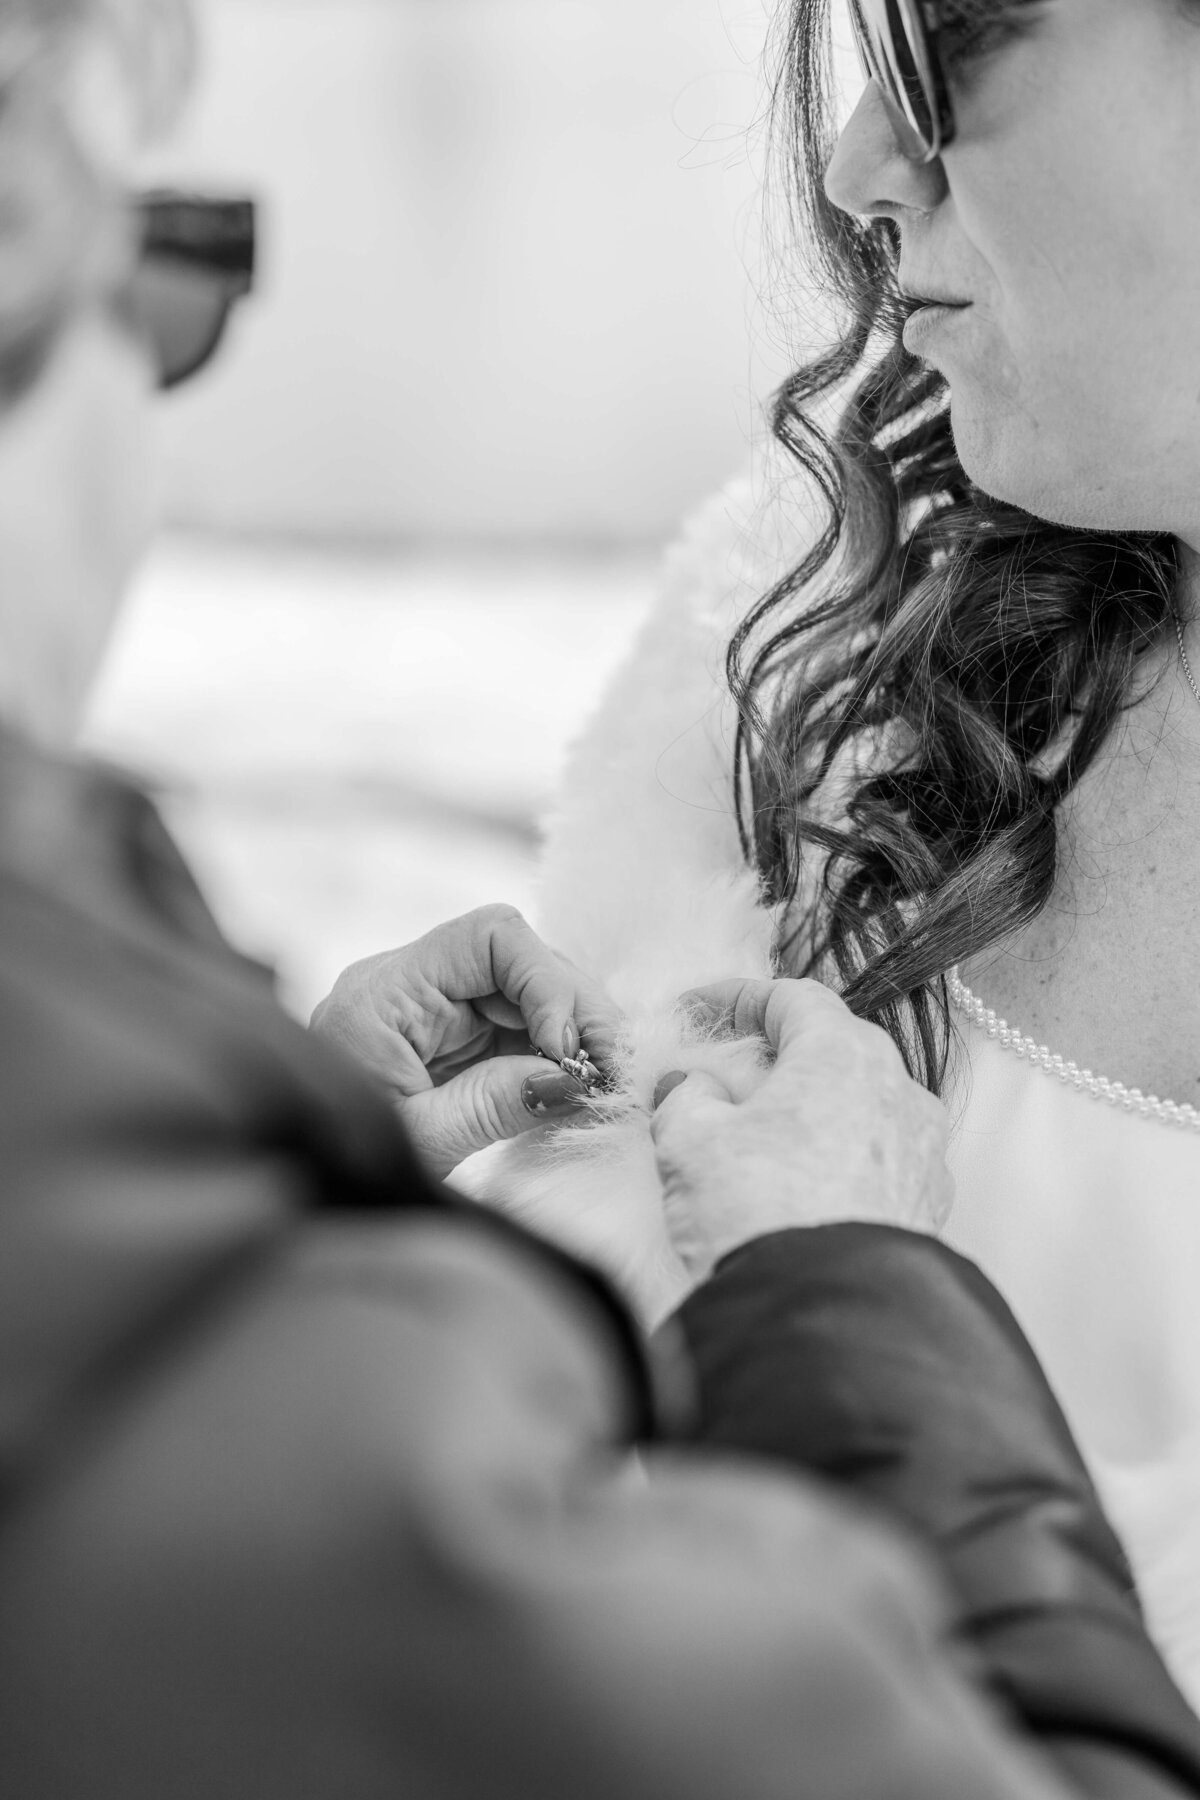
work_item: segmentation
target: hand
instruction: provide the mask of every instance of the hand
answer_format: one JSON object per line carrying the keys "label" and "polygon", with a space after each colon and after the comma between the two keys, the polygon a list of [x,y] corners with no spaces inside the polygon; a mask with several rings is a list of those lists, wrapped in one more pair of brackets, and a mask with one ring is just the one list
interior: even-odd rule
{"label": "hand", "polygon": [[542,942],[514,908],[494,904],[443,924],[415,943],[356,963],[343,973],[313,1015],[312,1030],[350,1052],[385,1080],[417,1152],[436,1175],[445,1175],[472,1152],[578,1110],[586,1097],[582,1084],[550,1062],[533,1060],[535,1049],[556,1060],[578,1054],[581,1044],[601,1069],[610,1055],[620,1012],[602,989]]}
{"label": "hand", "polygon": [[713,1078],[701,1073],[665,1079],[651,1126],[672,1242],[693,1279],[703,1280],[727,1251],[772,1231],[850,1220],[870,1221],[934,1233],[946,1222],[954,1195],[944,1158],[949,1126],[943,1105],[907,1075],[897,1048],[882,1029],[857,1019],[829,989],[812,981],[726,983],[685,997],[688,1004],[736,1034],[761,1034],[775,1052],[775,1063],[760,1087],[737,1105]]}

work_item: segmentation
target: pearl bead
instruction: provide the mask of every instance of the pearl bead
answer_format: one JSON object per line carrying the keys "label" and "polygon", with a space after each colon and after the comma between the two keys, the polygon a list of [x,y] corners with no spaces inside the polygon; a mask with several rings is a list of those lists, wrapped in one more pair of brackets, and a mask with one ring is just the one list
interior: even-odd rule
{"label": "pearl bead", "polygon": [[1086,1069],[1037,1043],[1001,1018],[964,984],[955,968],[948,974],[947,987],[952,1003],[991,1038],[1016,1055],[1080,1092],[1151,1120],[1200,1132],[1200,1110],[1189,1103],[1179,1103],[1149,1095]]}

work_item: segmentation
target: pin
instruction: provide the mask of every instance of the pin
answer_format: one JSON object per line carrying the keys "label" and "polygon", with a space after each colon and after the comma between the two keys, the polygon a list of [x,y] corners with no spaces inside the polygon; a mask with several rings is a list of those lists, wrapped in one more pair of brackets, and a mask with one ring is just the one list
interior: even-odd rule
{"label": "pin", "polygon": [[581,1048],[577,1056],[559,1059],[549,1056],[540,1049],[535,1049],[535,1054],[540,1058],[556,1062],[557,1066],[574,1078],[590,1094],[595,1088],[602,1086],[604,1078],[601,1072],[590,1060],[585,1050]]}
{"label": "pin", "polygon": [[581,1048],[577,1057],[564,1057],[559,1066],[574,1077],[589,1091],[603,1080],[600,1071],[590,1060],[585,1050]]}

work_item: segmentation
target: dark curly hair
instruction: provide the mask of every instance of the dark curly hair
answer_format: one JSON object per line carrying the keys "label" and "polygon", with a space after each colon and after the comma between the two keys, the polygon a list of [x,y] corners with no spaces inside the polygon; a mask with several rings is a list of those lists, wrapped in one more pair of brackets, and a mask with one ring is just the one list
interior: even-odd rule
{"label": "dark curly hair", "polygon": [[[759,871],[766,902],[786,909],[777,955],[781,972],[816,975],[838,987],[853,1010],[887,1027],[912,1073],[936,1093],[944,1081],[950,1035],[946,971],[1034,918],[1051,897],[1057,862],[1056,809],[1139,693],[1139,661],[1169,627],[1180,573],[1177,541],[1166,534],[1082,531],[1047,522],[984,494],[964,473],[952,439],[946,381],[906,352],[900,339],[908,308],[897,286],[899,239],[891,222],[853,220],[826,200],[822,181],[834,144],[828,0],[796,0],[790,16],[774,115],[790,195],[842,324],[835,343],[789,378],[773,400],[773,433],[814,484],[825,522],[806,557],[756,604],[728,647],[728,676],[739,711],[736,779],[743,850]],[[822,426],[816,412],[833,398],[835,423]]]}

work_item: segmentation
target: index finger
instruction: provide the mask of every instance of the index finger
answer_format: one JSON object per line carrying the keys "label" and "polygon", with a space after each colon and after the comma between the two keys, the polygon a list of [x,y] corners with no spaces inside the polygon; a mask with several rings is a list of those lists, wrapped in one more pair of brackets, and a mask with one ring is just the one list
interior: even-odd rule
{"label": "index finger", "polygon": [[563,1033],[573,1027],[591,1054],[605,1060],[611,1055],[621,1012],[601,986],[550,949],[514,907],[486,906],[436,928],[410,950],[421,976],[450,1001],[484,1002],[497,996],[514,1007],[533,1045],[557,1060],[570,1053]]}
{"label": "index finger", "polygon": [[733,980],[693,990],[681,997],[684,1004],[705,1023],[740,1036],[758,1035],[766,1038],[778,1055],[787,1058],[799,1038],[807,1038],[815,1025],[853,1017],[841,999],[822,983],[802,978],[784,978],[776,980]]}

